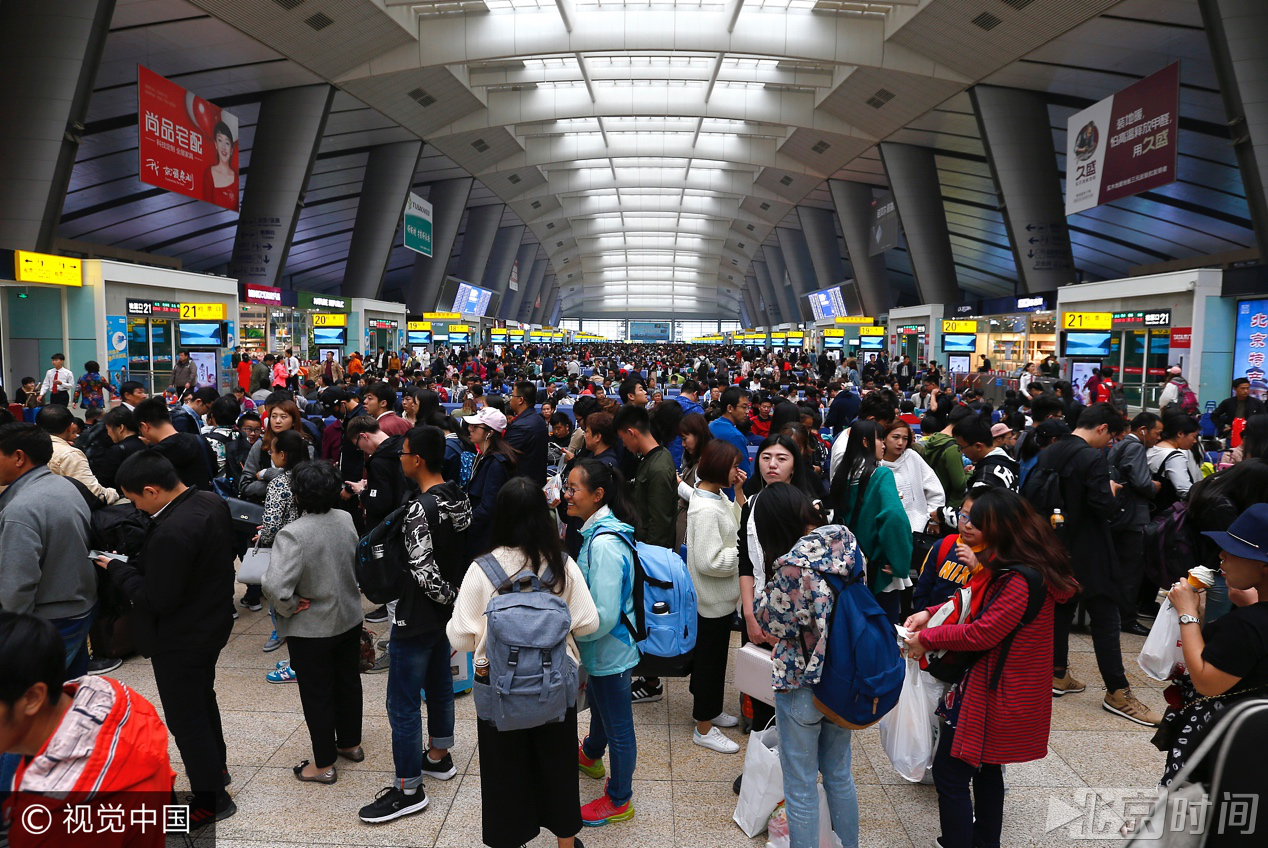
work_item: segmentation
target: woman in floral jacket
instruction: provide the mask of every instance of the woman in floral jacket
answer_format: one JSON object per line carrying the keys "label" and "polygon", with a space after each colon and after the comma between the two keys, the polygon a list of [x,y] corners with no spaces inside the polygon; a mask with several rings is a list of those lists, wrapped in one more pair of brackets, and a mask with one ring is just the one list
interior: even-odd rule
{"label": "woman in floral jacket", "polygon": [[818,844],[819,803],[816,784],[817,774],[822,773],[833,829],[845,848],[857,847],[859,822],[857,795],[851,771],[851,731],[828,721],[814,704],[812,686],[819,681],[825,656],[827,627],[834,596],[823,575],[849,575],[854,565],[858,545],[849,529],[839,525],[820,526],[821,518],[807,495],[791,484],[775,483],[767,486],[753,508],[767,580],[753,603],[757,625],[777,640],[773,653],[773,681],[790,844],[790,848],[816,848]]}

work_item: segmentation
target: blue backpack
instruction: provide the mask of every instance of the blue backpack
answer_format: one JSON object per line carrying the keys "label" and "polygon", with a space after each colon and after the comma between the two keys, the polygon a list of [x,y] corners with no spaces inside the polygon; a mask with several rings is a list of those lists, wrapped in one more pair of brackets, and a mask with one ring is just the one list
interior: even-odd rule
{"label": "blue backpack", "polygon": [[611,535],[621,539],[633,552],[634,564],[633,595],[635,619],[632,623],[623,613],[622,620],[633,636],[642,659],[634,671],[639,675],[654,677],[681,677],[691,674],[691,661],[697,635],[697,599],[694,584],[684,560],[670,549],[641,542],[635,544],[623,534],[613,531],[603,531],[593,536]]}
{"label": "blue backpack", "polygon": [[827,643],[820,681],[813,686],[815,706],[833,723],[849,729],[862,729],[876,723],[897,704],[905,677],[905,663],[898,649],[895,629],[867,586],[860,554],[856,548],[852,572],[847,579],[837,575],[822,575],[833,593],[834,601],[826,635]]}

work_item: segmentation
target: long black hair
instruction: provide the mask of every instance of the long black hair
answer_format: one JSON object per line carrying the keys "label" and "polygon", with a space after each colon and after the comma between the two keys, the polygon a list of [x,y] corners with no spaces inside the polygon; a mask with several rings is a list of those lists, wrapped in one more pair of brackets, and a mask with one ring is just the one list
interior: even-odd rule
{"label": "long black hair", "polygon": [[753,459],[754,470],[744,487],[745,494],[750,497],[763,490],[766,486],[764,478],[760,472],[757,463],[762,453],[771,447],[778,446],[788,451],[793,456],[793,471],[789,482],[812,498],[819,496],[811,479],[811,473],[808,469],[804,453],[801,448],[791,436],[785,433],[771,432],[761,443]]}
{"label": "long black hair", "polygon": [[592,491],[603,490],[601,506],[608,506],[617,519],[631,526],[635,525],[635,511],[628,497],[625,484],[613,467],[597,459],[587,457],[578,461],[569,469],[581,472],[586,487]]}
{"label": "long black hair", "polygon": [[846,450],[838,467],[832,475],[830,495],[833,506],[837,509],[838,520],[849,524],[845,510],[845,497],[853,481],[857,478],[858,486],[855,504],[861,503],[870,478],[878,466],[875,448],[878,441],[883,439],[883,430],[876,421],[868,419],[858,419],[851,426]]}
{"label": "long black hair", "polygon": [[562,594],[566,586],[565,560],[555,519],[547,506],[539,486],[527,478],[516,476],[507,481],[497,493],[490,536],[490,548],[507,547],[520,551],[527,557],[534,572],[541,578],[546,566],[551,570],[550,580],[541,580],[554,594]]}
{"label": "long black hair", "polygon": [[790,551],[805,534],[807,527],[816,527],[822,525],[822,519],[808,495],[801,488],[785,483],[774,483],[763,489],[761,497],[754,502],[753,512],[758,540],[763,552],[763,565],[767,581],[773,577],[775,561]]}

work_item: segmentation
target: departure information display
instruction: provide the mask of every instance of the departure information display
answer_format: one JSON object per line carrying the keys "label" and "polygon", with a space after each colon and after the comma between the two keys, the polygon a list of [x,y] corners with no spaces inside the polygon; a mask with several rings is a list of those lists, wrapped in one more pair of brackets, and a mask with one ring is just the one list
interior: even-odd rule
{"label": "departure information display", "polygon": [[813,315],[815,320],[833,320],[838,317],[845,317],[847,313],[840,285],[813,292],[807,295],[810,303]]}

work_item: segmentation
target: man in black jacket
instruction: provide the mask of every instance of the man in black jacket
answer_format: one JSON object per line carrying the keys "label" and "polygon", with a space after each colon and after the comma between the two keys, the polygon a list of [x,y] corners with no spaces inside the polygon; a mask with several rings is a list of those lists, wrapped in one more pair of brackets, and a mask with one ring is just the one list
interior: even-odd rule
{"label": "man in black jacket", "polygon": [[173,426],[170,414],[162,398],[157,396],[138,403],[133,413],[139,436],[154,451],[163,455],[170,461],[183,485],[206,491],[211,489],[212,470],[215,465],[215,457],[209,445],[201,436],[177,431]]}
{"label": "man in black jacket", "polygon": [[1081,601],[1090,619],[1091,635],[1097,663],[1107,691],[1102,708],[1136,723],[1150,726],[1157,725],[1162,717],[1139,701],[1132,693],[1122,663],[1118,596],[1121,590],[1119,568],[1110,530],[1119,483],[1110,480],[1109,465],[1103,452],[1114,437],[1125,430],[1127,423],[1109,403],[1098,403],[1083,410],[1072,433],[1057,440],[1040,453],[1030,476],[1041,480],[1055,472],[1059,477],[1064,524],[1060,536],[1067,550],[1081,590],[1079,598],[1056,606],[1054,620],[1054,667],[1052,689],[1054,697],[1077,693],[1087,688],[1070,674],[1068,667],[1068,640],[1077,602]]}
{"label": "man in black jacket", "polygon": [[521,455],[518,466],[518,475],[532,479],[539,487],[546,484],[547,450],[549,431],[547,423],[536,411],[537,386],[527,381],[516,382],[509,401],[509,410],[515,416],[508,425],[503,436],[506,442],[517,449]]}
{"label": "man in black jacket", "polygon": [[233,534],[229,510],[222,498],[184,485],[169,459],[152,449],[128,457],[115,477],[125,497],[154,519],[147,538],[135,561],[101,556],[96,563],[106,569],[113,583],[133,604],[132,618],[136,642],[142,654],[151,658],[154,676],[169,730],[177,743],[194,796],[193,820],[221,820],[237,811],[224,787],[228,782],[226,748],[214,686],[217,660],[231,633],[234,586]]}
{"label": "man in black jacket", "polygon": [[[394,604],[387,689],[387,709],[392,732],[395,779],[393,785],[360,811],[361,820],[376,824],[421,811],[428,803],[421,783],[424,775],[445,781],[457,774],[449,749],[454,745],[454,708],[451,648],[444,629],[452,614],[452,603],[469,562],[464,555],[466,533],[471,521],[471,503],[457,483],[446,481],[441,473],[445,450],[445,433],[434,426],[415,426],[405,436],[399,463],[405,474],[422,492],[410,502],[404,527],[410,574],[404,578],[401,598]],[[420,690],[427,692],[427,733],[430,743],[424,747],[420,711]]]}
{"label": "man in black jacket", "polygon": [[411,484],[405,479],[400,460],[404,436],[387,436],[376,421],[368,415],[354,417],[348,424],[346,434],[352,444],[364,453],[364,479],[349,484],[351,491],[359,495],[366,514],[367,527],[372,528],[405,503],[413,493]]}
{"label": "man in black jacket", "polygon": [[1114,546],[1118,558],[1122,584],[1119,597],[1120,625],[1123,632],[1147,636],[1149,631],[1138,622],[1136,616],[1139,604],[1153,600],[1157,593],[1158,586],[1143,588],[1143,532],[1150,519],[1150,507],[1160,483],[1154,480],[1147,461],[1147,450],[1157,444],[1161,436],[1162,422],[1159,416],[1150,412],[1142,412],[1132,420],[1129,432],[1111,448],[1108,458],[1113,477],[1122,487],[1117,496],[1119,510],[1115,513],[1112,529]]}
{"label": "man in black jacket", "polygon": [[1233,395],[1220,403],[1211,415],[1211,420],[1220,436],[1226,438],[1231,436],[1234,418],[1248,419],[1250,416],[1267,412],[1264,402],[1250,396],[1250,381],[1245,377],[1235,379],[1232,384]]}

